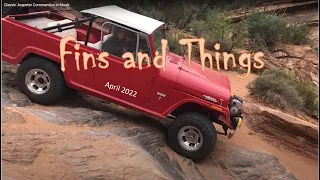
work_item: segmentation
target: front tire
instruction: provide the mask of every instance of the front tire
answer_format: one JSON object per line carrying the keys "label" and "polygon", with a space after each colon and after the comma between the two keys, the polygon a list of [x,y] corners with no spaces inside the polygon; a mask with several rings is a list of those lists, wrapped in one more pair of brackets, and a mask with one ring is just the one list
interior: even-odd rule
{"label": "front tire", "polygon": [[52,104],[58,100],[61,96],[63,94],[66,92],[67,86],[65,82],[63,74],[60,69],[58,65],[51,61],[40,57],[31,57],[22,62],[18,69],[17,74],[17,81],[18,89],[22,92],[27,95],[30,100],[36,103],[46,105]]}
{"label": "front tire", "polygon": [[199,161],[204,159],[211,153],[215,146],[217,139],[217,135],[216,130],[213,124],[208,117],[202,114],[198,113],[186,113],[179,116],[170,126],[168,132],[168,143],[170,147],[178,153],[195,161]]}

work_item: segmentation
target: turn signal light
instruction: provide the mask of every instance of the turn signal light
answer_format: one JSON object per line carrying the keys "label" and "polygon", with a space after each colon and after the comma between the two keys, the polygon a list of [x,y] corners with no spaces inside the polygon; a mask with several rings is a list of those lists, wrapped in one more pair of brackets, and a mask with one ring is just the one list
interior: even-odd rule
{"label": "turn signal light", "polygon": [[222,108],[218,107],[214,105],[212,105],[211,108],[218,111],[222,111]]}

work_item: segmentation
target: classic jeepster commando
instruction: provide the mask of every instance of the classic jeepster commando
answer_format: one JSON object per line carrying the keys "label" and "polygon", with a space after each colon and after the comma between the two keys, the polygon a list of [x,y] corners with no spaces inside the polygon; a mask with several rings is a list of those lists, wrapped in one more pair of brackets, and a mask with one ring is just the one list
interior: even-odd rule
{"label": "classic jeepster commando", "polygon": [[[158,50],[161,54],[161,41],[164,37],[165,28],[163,22],[128,11],[117,6],[105,6],[81,11],[85,18],[72,20],[67,18],[56,12],[38,12],[26,14],[12,15],[2,18],[2,60],[19,66],[17,73],[17,81],[19,90],[27,95],[33,102],[46,105],[56,102],[68,88],[75,89],[120,105],[143,113],[148,116],[158,119],[173,118],[172,124],[168,127],[168,143],[170,147],[180,154],[196,161],[202,160],[209,155],[214,148],[217,140],[217,134],[224,134],[230,138],[242,121],[241,111],[242,107],[242,99],[237,96],[231,96],[230,83],[227,77],[211,69],[202,70],[201,65],[191,61],[191,69],[188,65],[188,60],[167,50],[165,54],[165,70],[156,68],[152,62]],[[137,58],[138,52],[146,53],[150,57],[151,65],[144,63],[141,68],[124,68],[124,63],[128,60],[121,57],[121,53],[130,52]],[[72,53],[64,55],[64,71],[61,70],[60,42],[66,35],[72,35],[76,41],[68,41],[64,49]],[[105,58],[108,62],[108,68],[104,69],[92,64],[103,62],[97,56],[105,51],[110,55]],[[76,53],[81,56],[85,53],[95,55],[94,60],[86,62],[82,61],[76,63]],[[222,125],[224,133],[216,131],[216,125]],[[85,63],[89,66],[84,70]]]}

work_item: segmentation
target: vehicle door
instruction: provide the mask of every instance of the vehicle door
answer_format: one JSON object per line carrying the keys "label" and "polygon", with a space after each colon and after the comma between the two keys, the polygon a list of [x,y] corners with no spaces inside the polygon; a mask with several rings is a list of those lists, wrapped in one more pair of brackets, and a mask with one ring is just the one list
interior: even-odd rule
{"label": "vehicle door", "polygon": [[[156,70],[153,65],[149,66],[145,62],[140,70],[137,62],[135,63],[136,67],[127,69],[124,67],[124,63],[129,59],[124,59],[121,54],[127,52],[131,52],[137,61],[137,53],[140,49],[141,50],[151,55],[150,50],[150,46],[148,36],[142,33],[112,22],[107,22],[102,25],[101,39],[101,53],[105,51],[110,55],[106,58],[109,64],[109,67],[105,69],[99,68],[94,68],[94,82],[95,88],[104,93],[104,95],[108,97],[117,100],[124,101],[127,103],[141,104],[147,101],[150,90],[152,85]],[[115,29],[120,29],[125,30],[125,44],[123,47],[122,41],[117,41],[108,38],[115,38],[117,36],[117,32],[112,32]],[[122,53],[120,54],[113,53],[114,49],[118,49],[123,49]],[[109,31],[111,29],[111,35],[105,36],[103,31]],[[113,49],[111,51],[107,52],[104,47]],[[109,44],[109,47],[107,43],[111,43],[111,47]]]}

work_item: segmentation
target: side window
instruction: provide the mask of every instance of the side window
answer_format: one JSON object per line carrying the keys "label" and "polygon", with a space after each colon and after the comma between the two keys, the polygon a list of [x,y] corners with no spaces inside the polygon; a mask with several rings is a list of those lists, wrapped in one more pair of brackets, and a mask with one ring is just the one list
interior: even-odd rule
{"label": "side window", "polygon": [[[139,34],[139,45],[138,52],[145,53],[143,54],[148,54],[149,57],[151,62],[152,62],[152,58],[151,51],[150,47],[149,42],[148,36],[143,34]],[[143,60],[143,64],[145,64],[148,62],[144,61]]]}
{"label": "side window", "polygon": [[129,52],[133,53],[134,57],[136,56],[137,39],[138,35],[137,32],[135,32],[127,28],[108,22],[103,24],[102,30],[101,49],[103,52],[107,52],[112,55],[122,58],[122,55],[127,52]]}

